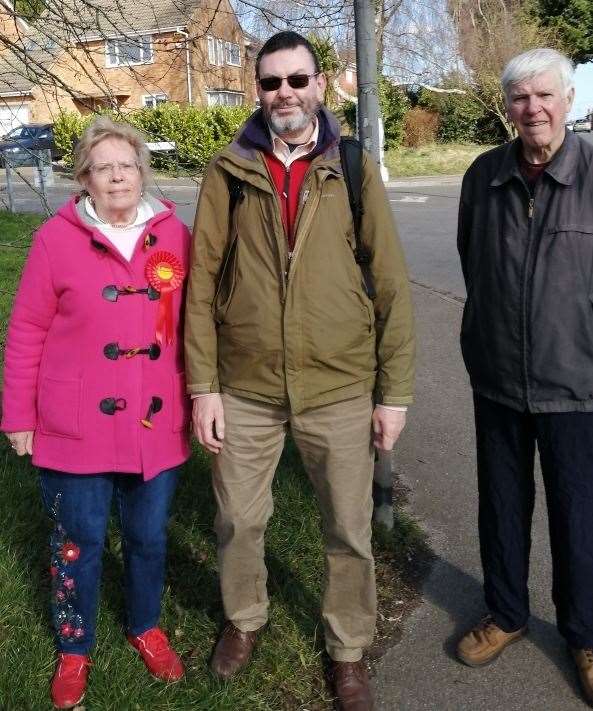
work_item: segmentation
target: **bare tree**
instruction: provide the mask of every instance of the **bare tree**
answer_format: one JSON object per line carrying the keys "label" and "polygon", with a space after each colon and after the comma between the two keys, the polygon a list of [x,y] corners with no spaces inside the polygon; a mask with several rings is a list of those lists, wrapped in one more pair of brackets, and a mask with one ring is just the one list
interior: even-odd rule
{"label": "bare tree", "polygon": [[552,30],[542,28],[533,18],[525,13],[520,0],[448,0],[450,13],[457,29],[460,54],[470,72],[468,85],[475,100],[482,104],[486,110],[498,118],[510,138],[514,136],[514,129],[506,114],[503,95],[500,85],[500,76],[505,65],[512,57],[528,49],[539,46],[559,46],[558,38]]}
{"label": "bare tree", "polygon": [[[207,88],[212,88],[215,95],[253,95],[251,71],[244,65],[248,58],[241,28],[228,0],[35,0],[35,8],[28,3],[23,16],[12,6],[10,0],[0,0],[0,116],[19,123],[28,121],[51,122],[64,110],[86,115],[108,108],[121,113],[140,109],[143,103],[155,104],[160,97],[181,104],[203,103]],[[27,116],[23,111],[25,106],[33,107]]]}

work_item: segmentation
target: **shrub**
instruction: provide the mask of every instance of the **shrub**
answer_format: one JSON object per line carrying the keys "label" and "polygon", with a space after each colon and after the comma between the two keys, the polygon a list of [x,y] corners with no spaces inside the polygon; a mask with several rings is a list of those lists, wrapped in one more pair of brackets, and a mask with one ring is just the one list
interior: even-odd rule
{"label": "shrub", "polygon": [[379,98],[384,127],[384,146],[385,150],[397,147],[402,143],[404,127],[404,118],[406,113],[410,106],[409,100],[406,94],[400,87],[395,85],[388,79],[384,77],[379,77]]}
{"label": "shrub", "polygon": [[[179,165],[201,173],[215,153],[231,141],[236,132],[252,111],[252,107],[221,107],[201,108],[193,106],[183,106],[173,103],[163,103],[154,108],[145,108],[125,116],[125,120],[143,132],[149,142],[166,141],[174,141],[176,145],[177,159]],[[77,139],[86,127],[93,119],[93,115],[83,117],[75,113],[61,112],[54,125],[57,144],[64,153],[64,162],[71,167],[73,163],[73,148]],[[155,167],[165,167],[169,159],[165,157],[154,157]],[[116,120],[123,120],[118,115]]]}
{"label": "shrub", "polygon": [[439,116],[435,113],[419,107],[416,107],[406,112],[404,120],[404,135],[403,144],[408,147],[417,147],[422,145],[436,142],[439,126]]}
{"label": "shrub", "polygon": [[62,153],[65,164],[71,167],[74,161],[74,148],[76,141],[90,122],[93,116],[83,116],[75,112],[60,112],[54,124],[54,139],[57,147]]}
{"label": "shrub", "polygon": [[423,108],[437,113],[439,118],[438,140],[443,143],[489,143],[496,142],[499,132],[495,127],[497,121],[476,98],[469,93],[464,94],[450,93],[439,93],[424,89],[420,93],[418,100],[418,105]]}
{"label": "shrub", "polygon": [[[384,129],[384,149],[387,150],[401,145],[404,131],[404,117],[410,105],[409,99],[403,90],[384,77],[379,77],[378,94]],[[343,114],[353,134],[356,132],[356,118],[357,106],[352,102],[346,101],[342,107]]]}
{"label": "shrub", "polygon": [[356,118],[357,110],[357,106],[355,102],[349,101],[345,101],[342,105],[341,109],[345,120],[350,129],[351,133],[354,135],[356,134],[357,122]]}

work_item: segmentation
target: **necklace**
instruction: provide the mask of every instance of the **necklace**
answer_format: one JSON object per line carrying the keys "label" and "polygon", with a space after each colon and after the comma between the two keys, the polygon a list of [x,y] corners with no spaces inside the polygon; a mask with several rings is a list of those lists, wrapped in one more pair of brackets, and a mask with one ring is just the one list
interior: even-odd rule
{"label": "necklace", "polygon": [[137,216],[137,211],[136,214],[133,219],[125,223],[108,223],[111,228],[122,229],[124,229],[132,225],[136,220]]}
{"label": "necklace", "polygon": [[123,223],[113,223],[103,219],[98,213],[94,202],[91,197],[90,202],[92,207],[95,212],[96,217],[104,224],[108,225],[112,228],[117,229],[124,229],[133,225],[136,220],[138,216],[138,207],[136,210],[134,217],[130,221]]}

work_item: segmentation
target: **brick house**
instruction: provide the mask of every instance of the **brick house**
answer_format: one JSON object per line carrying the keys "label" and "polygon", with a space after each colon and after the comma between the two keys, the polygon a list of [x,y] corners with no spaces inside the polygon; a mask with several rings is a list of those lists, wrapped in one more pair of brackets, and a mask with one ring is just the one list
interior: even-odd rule
{"label": "brick house", "polygon": [[52,121],[60,110],[75,111],[85,114],[104,106],[118,107],[121,111],[131,111],[165,101],[202,106],[252,104],[256,101],[250,40],[244,33],[228,0],[222,0],[208,9],[202,0],[93,0],[92,5],[82,0],[53,6],[31,25],[16,16],[10,0],[0,0],[0,130],[9,124]]}

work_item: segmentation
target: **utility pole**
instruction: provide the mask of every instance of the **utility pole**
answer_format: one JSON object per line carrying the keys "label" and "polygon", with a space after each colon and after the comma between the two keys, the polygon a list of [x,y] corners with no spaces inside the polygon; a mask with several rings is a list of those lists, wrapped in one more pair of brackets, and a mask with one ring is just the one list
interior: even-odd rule
{"label": "utility pole", "polygon": [[[387,180],[388,174],[382,163],[382,128],[380,124],[380,117],[378,97],[377,66],[377,54],[375,32],[375,10],[373,0],[354,0],[355,29],[358,96],[357,113],[358,137],[364,147],[373,157],[381,169],[382,179]],[[374,506],[373,519],[389,529],[393,529],[393,511],[392,496],[393,478],[391,453],[378,450],[374,468],[373,494]]]}
{"label": "utility pole", "polygon": [[376,44],[374,26],[375,20],[374,3],[370,0],[354,0],[355,33],[356,47],[358,98],[358,123],[359,139],[364,147],[374,158],[380,164],[380,147],[379,109],[377,83],[377,77]]}

